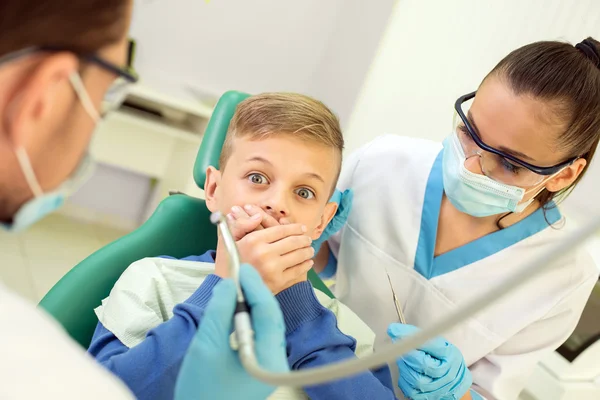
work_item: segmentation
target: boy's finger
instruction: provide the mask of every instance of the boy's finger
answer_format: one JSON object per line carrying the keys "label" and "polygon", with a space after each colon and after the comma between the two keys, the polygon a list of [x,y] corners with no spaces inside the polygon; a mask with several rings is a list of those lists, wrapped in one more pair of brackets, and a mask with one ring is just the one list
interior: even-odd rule
{"label": "boy's finger", "polygon": [[312,260],[314,253],[314,248],[310,247],[299,248],[281,256],[279,260],[282,269],[288,268],[302,263],[305,261]]}
{"label": "boy's finger", "polygon": [[294,266],[286,269],[283,273],[283,277],[285,281],[289,282],[296,279],[300,276],[307,273],[311,269],[315,262],[311,259],[310,260],[306,260],[301,263]]}
{"label": "boy's finger", "polygon": [[261,220],[260,215],[256,215],[249,218],[244,218],[236,220],[232,226],[232,230],[234,230],[238,233],[244,234],[244,235],[254,231],[258,229],[258,230],[262,229],[261,224]]}
{"label": "boy's finger", "polygon": [[237,221],[237,219],[239,219],[243,218],[247,218],[251,217],[240,207],[238,206],[234,206],[231,208],[231,212]]}
{"label": "boy's finger", "polygon": [[[308,248],[313,249],[310,247],[312,240],[309,236],[305,235],[293,235],[284,238],[276,242],[271,243],[269,251],[273,253],[270,254],[275,254],[283,256],[296,250],[304,248]],[[304,260],[299,260],[298,263],[302,261]],[[295,265],[296,263],[292,264],[287,265]],[[312,251],[314,252],[314,248]],[[311,258],[312,256],[308,257]]]}
{"label": "boy's finger", "polygon": [[265,242],[269,243],[273,243],[281,240],[290,236],[296,235],[300,235],[305,236],[307,229],[305,225],[299,224],[291,224],[287,225],[280,225],[268,228],[256,233],[258,235],[259,235],[258,239]]}
{"label": "boy's finger", "polygon": [[232,214],[228,214],[227,217],[228,225],[233,236],[236,241],[242,239],[246,235],[251,232],[255,231],[260,225],[261,221],[260,214],[255,217],[235,219]]}
{"label": "boy's finger", "polygon": [[261,214],[262,218],[261,226],[264,228],[268,228],[280,225],[280,223],[273,217],[267,213],[261,208],[257,206],[251,205],[245,205],[244,208],[248,215],[253,216],[257,214]]}

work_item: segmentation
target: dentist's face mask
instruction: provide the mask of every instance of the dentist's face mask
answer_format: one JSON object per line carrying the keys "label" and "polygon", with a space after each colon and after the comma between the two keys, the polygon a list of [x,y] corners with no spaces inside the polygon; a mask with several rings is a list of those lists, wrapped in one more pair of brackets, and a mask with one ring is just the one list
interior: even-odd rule
{"label": "dentist's face mask", "polygon": [[[63,205],[65,199],[75,192],[89,177],[93,170],[94,165],[87,151],[74,172],[66,181],[57,188],[49,192],[44,193],[33,170],[31,162],[28,155],[23,147],[16,147],[15,152],[20,167],[26,179],[28,185],[34,196],[34,197],[21,206],[13,218],[12,223],[1,225],[6,230],[14,232],[18,232],[23,230]],[[92,119],[97,124],[100,119],[99,115],[92,102],[78,73],[74,73],[69,79],[78,97],[87,113]]]}
{"label": "dentist's face mask", "polygon": [[551,176],[540,183],[541,187],[533,188],[538,191],[528,200],[521,203],[521,201],[529,192],[520,187],[500,183],[486,176],[471,172],[465,166],[466,157],[457,134],[453,132],[443,143],[443,182],[446,195],[455,208],[464,213],[477,217],[485,217],[510,212],[520,213],[527,208],[544,188],[543,183],[553,177]]}

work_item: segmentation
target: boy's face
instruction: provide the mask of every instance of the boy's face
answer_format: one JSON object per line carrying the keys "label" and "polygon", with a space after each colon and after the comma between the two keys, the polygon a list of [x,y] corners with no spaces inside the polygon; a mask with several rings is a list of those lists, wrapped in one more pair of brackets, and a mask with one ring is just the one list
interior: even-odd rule
{"label": "boy's face", "polygon": [[233,206],[256,205],[279,221],[284,218],[291,223],[300,223],[305,225],[313,240],[318,238],[336,212],[337,204],[328,202],[337,177],[340,155],[333,149],[324,145],[307,142],[289,135],[275,135],[261,140],[244,137],[235,139],[231,153],[224,170],[218,171],[212,167],[208,167],[205,188],[206,202],[210,212],[219,211],[227,215]]}

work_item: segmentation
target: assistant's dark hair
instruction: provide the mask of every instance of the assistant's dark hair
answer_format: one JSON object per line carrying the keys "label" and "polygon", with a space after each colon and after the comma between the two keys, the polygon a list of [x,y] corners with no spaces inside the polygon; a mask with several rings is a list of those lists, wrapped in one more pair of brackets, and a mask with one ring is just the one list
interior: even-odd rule
{"label": "assistant's dark hair", "polygon": [[93,53],[105,46],[115,43],[124,36],[128,23],[128,13],[131,6],[131,0],[0,0],[0,57],[9,53],[33,46],[50,46],[63,47],[84,54]]}
{"label": "assistant's dark hair", "polygon": [[564,42],[552,41],[537,42],[522,47],[510,53],[487,75],[498,77],[506,82],[517,95],[531,96],[547,103],[554,116],[564,122],[567,128],[557,139],[557,148],[567,154],[565,160],[575,157],[585,158],[587,165],[574,183],[560,192],[554,193],[545,190],[537,196],[543,207],[557,196],[568,194],[582,178],[590,165],[600,139],[600,43],[591,37],[574,46]]}

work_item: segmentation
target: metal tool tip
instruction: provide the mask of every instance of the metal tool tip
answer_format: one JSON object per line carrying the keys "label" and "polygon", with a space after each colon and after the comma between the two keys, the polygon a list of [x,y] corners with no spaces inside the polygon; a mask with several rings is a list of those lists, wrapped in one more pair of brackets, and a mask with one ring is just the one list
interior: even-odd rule
{"label": "metal tool tip", "polygon": [[210,220],[212,224],[217,225],[223,218],[221,212],[217,211],[215,212],[213,212],[210,216]]}

